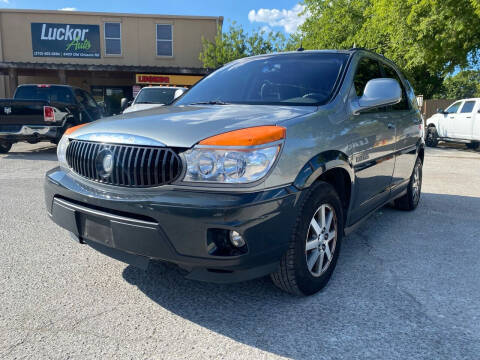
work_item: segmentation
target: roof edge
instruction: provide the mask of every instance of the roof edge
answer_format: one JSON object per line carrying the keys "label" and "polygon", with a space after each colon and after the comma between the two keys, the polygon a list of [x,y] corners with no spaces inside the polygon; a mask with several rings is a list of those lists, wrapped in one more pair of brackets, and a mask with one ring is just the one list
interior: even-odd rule
{"label": "roof edge", "polygon": [[112,17],[131,17],[154,18],[163,18],[180,19],[203,20],[217,20],[223,23],[223,16],[205,16],[183,15],[154,14],[132,13],[99,12],[83,11],[48,10],[22,9],[9,9],[1,8],[0,13],[24,13],[47,14],[77,15],[84,15]]}

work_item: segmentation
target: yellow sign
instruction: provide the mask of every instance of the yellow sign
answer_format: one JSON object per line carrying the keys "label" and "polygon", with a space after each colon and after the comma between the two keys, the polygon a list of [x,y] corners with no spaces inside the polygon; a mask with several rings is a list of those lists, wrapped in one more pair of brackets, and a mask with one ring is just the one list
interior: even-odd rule
{"label": "yellow sign", "polygon": [[170,85],[189,86],[193,85],[197,82],[203,78],[203,76],[185,75],[169,75],[147,74],[136,74],[136,84],[164,85]]}

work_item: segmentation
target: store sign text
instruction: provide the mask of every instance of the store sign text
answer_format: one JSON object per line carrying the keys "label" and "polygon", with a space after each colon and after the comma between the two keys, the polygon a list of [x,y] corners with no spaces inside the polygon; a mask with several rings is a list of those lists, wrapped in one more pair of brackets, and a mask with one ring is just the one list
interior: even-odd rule
{"label": "store sign text", "polygon": [[67,24],[41,23],[31,23],[32,43],[33,57],[72,57],[95,58],[100,58],[100,46],[99,25]]}

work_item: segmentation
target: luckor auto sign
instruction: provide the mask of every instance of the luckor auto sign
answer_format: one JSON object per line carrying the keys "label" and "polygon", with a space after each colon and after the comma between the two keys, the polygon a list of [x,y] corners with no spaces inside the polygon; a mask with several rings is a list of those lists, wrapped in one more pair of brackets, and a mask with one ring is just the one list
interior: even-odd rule
{"label": "luckor auto sign", "polygon": [[45,23],[31,23],[32,47],[34,57],[52,57],[75,58],[100,58],[100,36],[99,25],[69,24]]}

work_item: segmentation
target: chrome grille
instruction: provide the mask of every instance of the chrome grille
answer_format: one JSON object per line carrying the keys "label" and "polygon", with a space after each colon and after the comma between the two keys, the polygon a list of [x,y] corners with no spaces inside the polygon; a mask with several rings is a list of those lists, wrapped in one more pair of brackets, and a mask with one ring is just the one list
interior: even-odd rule
{"label": "chrome grille", "polygon": [[[77,140],[72,140],[67,148],[66,157],[68,164],[74,172],[88,179],[95,181],[112,185],[131,187],[149,187],[158,186],[173,182],[180,175],[182,168],[181,161],[177,154],[169,148],[116,144],[108,144]],[[105,171],[105,157],[109,154],[111,162],[107,162],[110,166]]]}

